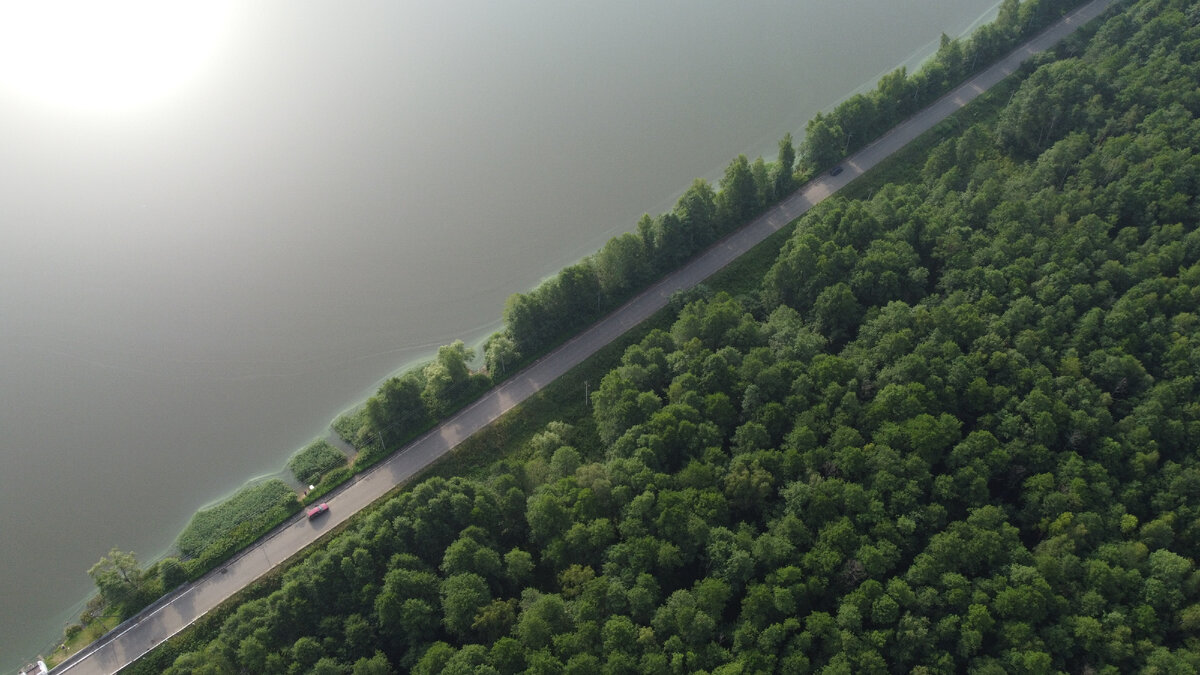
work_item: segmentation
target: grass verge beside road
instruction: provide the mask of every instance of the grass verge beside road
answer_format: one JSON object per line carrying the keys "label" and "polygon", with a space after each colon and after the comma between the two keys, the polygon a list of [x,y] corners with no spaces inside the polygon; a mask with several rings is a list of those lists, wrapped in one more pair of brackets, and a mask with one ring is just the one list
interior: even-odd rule
{"label": "grass verge beside road", "polygon": [[74,624],[68,631],[63,642],[58,645],[49,656],[44,659],[48,666],[52,668],[59,663],[88,645],[117,626],[120,622],[120,618],[115,614],[109,614],[94,619],[86,624]]}

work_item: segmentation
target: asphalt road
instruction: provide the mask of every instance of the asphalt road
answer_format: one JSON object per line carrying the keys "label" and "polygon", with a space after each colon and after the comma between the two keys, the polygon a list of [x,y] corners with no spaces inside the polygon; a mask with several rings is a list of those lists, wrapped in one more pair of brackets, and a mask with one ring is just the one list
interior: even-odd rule
{"label": "asphalt road", "polygon": [[115,673],[184,628],[337,525],[375,501],[634,326],[664,307],[675,292],[698,284],[911,141],[1016,70],[1024,60],[1048,48],[1102,12],[1116,0],[1095,0],[1063,19],[995,65],[981,73],[843,162],[844,171],[837,176],[825,175],[813,181],[739,231],[727,237],[684,268],[673,273],[579,335],[483,396],[480,400],[328,497],[329,513],[311,522],[302,513],[219,569],[177,590],[51,672],[58,674],[85,675]]}

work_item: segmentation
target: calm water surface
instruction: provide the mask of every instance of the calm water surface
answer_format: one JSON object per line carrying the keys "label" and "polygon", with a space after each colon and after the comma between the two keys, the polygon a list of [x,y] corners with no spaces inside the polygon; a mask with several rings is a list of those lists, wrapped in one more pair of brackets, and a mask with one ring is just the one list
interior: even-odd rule
{"label": "calm water surface", "polygon": [[517,2],[239,3],[218,58],[200,78],[167,100],[115,115],[39,107],[0,91],[0,506],[0,670],[11,670],[51,644],[92,587],[85,570],[113,545],[150,559],[165,551],[193,512],[254,476],[277,472],[291,452],[323,432],[331,418],[369,393],[390,372],[453,339],[476,340],[497,328],[503,301],[632,227],[641,213],[667,210],[695,176],[716,179],[736,153],[771,156],[784,131],[800,132],[807,118],[898,64],[932,52],[942,31],[956,36],[991,9],[995,0],[804,0],[790,3],[697,1]]}

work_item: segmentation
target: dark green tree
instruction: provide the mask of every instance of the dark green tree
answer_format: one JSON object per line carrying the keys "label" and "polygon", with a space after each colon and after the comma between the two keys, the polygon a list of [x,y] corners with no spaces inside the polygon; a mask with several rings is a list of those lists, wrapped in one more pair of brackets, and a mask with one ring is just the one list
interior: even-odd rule
{"label": "dark green tree", "polygon": [[441,586],[441,601],[444,626],[449,632],[461,638],[469,638],[473,636],[473,626],[480,611],[491,602],[492,598],[486,582],[482,577],[473,573],[463,573],[449,576]]}
{"label": "dark green tree", "polygon": [[792,137],[789,131],[780,142],[778,155],[773,168],[773,193],[774,199],[781,199],[791,193],[795,187],[794,176],[796,155]]}
{"label": "dark green tree", "polygon": [[819,113],[807,124],[805,138],[802,145],[801,156],[806,166],[815,171],[823,170],[830,167],[844,156],[843,151],[847,139],[846,133],[839,124],[828,116]]}
{"label": "dark green tree", "polygon": [[422,395],[425,385],[422,375],[418,372],[411,371],[401,376],[391,378],[384,383],[377,394],[368,399],[366,406],[367,416],[375,433],[383,439],[388,448],[396,448],[416,433],[424,428],[430,419],[430,414]]}
{"label": "dark green tree", "polygon": [[716,197],[716,220],[727,230],[743,225],[756,213],[760,206],[758,187],[748,159],[743,155],[739,155],[726,169],[720,184],[721,188]]}

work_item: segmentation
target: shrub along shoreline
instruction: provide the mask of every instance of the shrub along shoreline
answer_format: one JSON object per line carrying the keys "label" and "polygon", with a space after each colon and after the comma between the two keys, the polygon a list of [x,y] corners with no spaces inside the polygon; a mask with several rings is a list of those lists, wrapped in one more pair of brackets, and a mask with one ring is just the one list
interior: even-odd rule
{"label": "shrub along shoreline", "polygon": [[261,508],[235,528],[212,532],[204,539],[188,537],[187,560],[168,557],[142,570],[133,556],[114,549],[90,570],[100,593],[81,617],[81,624],[106,607],[127,618],[186,580],[198,578],[229,559],[300,510],[476,399],[479,395],[698,254],[794,190],[799,185],[840,161],[1045,27],[1083,0],[1004,0],[997,19],[963,39],[944,38],[938,52],[912,76],[903,67],[883,77],[874,91],[853,96],[808,123],[804,140],[796,147],[789,133],[781,140],[778,160],[771,162],[739,155],[726,169],[717,189],[698,178],[668,213],[640,218],[635,231],[614,237],[595,254],[565,268],[530,292],[511,295],[504,308],[504,328],[483,342],[484,370],[471,372],[475,352],[460,341],[441,347],[433,360],[389,379],[360,409],[337,418],[332,430],[358,451],[352,465],[325,469],[315,488],[299,501],[290,490],[286,500],[277,487],[250,486],[214,508],[198,513],[193,522],[255,502]]}

